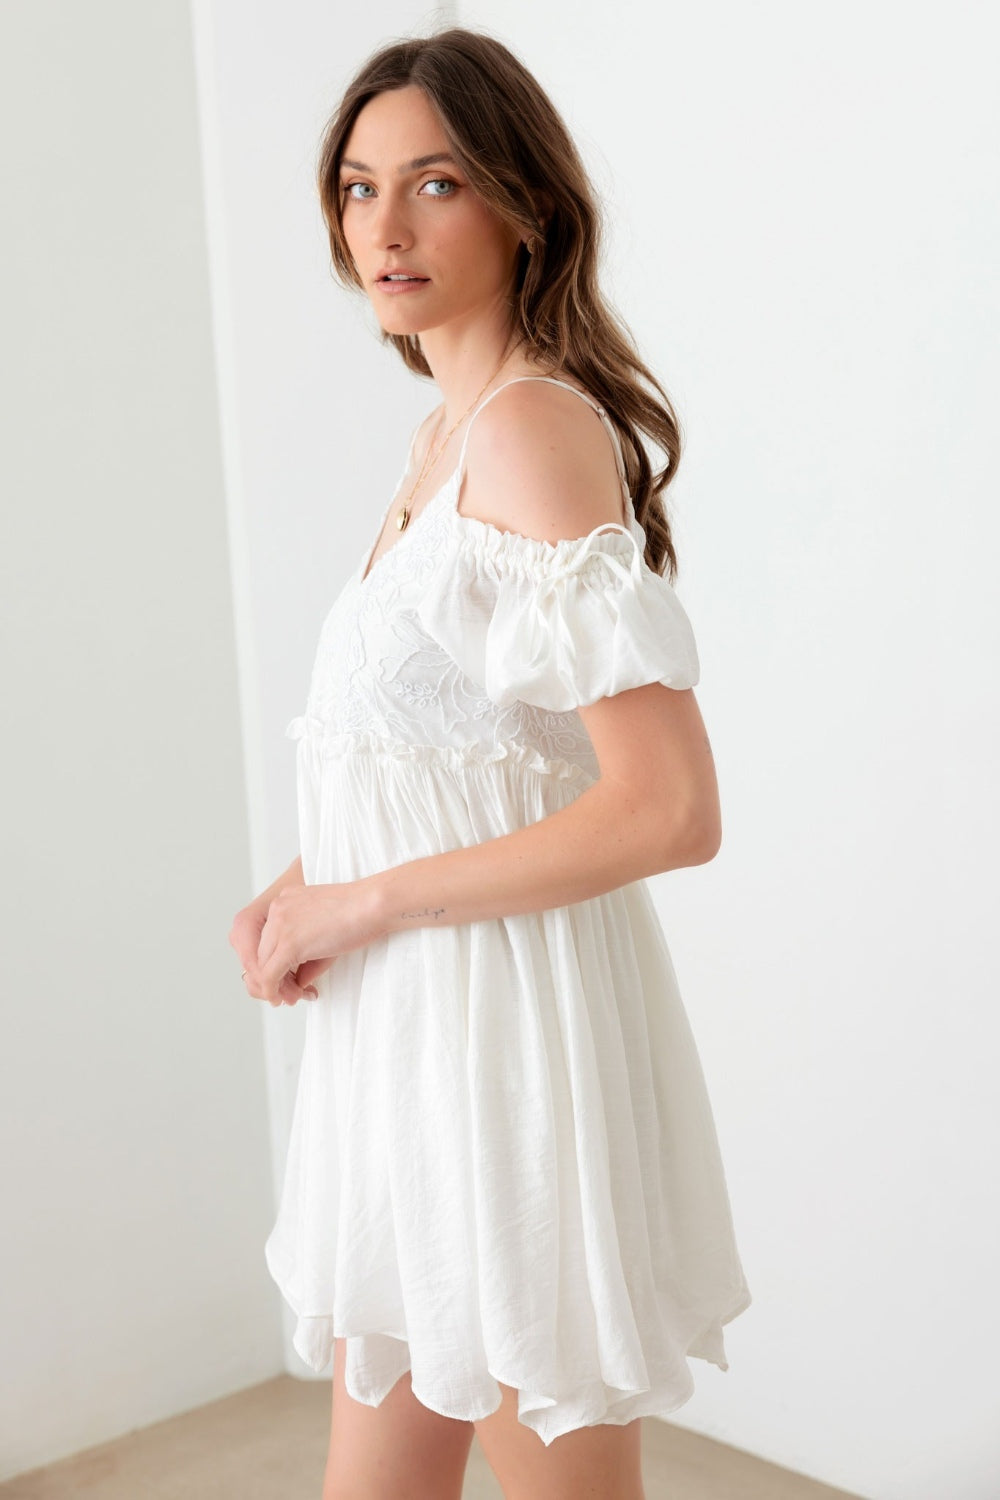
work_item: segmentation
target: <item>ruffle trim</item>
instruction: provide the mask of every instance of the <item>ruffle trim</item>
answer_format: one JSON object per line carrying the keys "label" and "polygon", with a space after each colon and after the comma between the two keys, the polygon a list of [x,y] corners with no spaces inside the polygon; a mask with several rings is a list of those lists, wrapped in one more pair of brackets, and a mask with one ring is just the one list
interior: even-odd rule
{"label": "ruffle trim", "polygon": [[533,746],[517,742],[505,742],[488,749],[473,742],[457,745],[441,746],[390,740],[370,732],[354,731],[338,731],[307,712],[291,720],[284,733],[292,740],[307,739],[317,748],[324,759],[337,759],[358,756],[370,757],[386,762],[405,762],[458,773],[504,763],[585,786],[592,785],[594,778],[582,765],[562,759],[546,757]]}

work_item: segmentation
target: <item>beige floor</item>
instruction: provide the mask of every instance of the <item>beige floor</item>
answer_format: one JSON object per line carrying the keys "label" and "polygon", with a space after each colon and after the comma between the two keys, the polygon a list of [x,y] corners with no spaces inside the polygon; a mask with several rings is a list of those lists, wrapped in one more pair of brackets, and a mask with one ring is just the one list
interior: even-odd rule
{"label": "beige floor", "polygon": [[[0,1500],[155,1500],[320,1500],[328,1436],[330,1386],[328,1381],[303,1381],[283,1376],[46,1467],[0,1483]],[[643,1467],[647,1500],[841,1500],[847,1494],[656,1419],[643,1421]],[[473,1443],[463,1500],[502,1500],[502,1493],[477,1443]]]}

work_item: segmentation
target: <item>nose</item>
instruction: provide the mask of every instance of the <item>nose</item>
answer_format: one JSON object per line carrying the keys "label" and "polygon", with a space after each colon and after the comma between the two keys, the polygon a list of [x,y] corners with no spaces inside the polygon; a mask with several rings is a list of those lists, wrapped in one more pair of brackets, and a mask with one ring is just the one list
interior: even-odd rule
{"label": "nose", "polygon": [[404,248],[412,245],[413,236],[408,213],[401,197],[385,191],[376,204],[372,222],[373,244],[383,250]]}

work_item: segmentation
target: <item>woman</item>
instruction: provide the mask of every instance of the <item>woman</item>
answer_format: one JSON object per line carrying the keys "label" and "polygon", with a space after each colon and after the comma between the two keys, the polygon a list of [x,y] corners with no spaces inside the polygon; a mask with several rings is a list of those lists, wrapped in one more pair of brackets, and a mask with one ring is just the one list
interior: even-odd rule
{"label": "woman", "polygon": [[720,844],[719,807],[711,751],[692,691],[699,669],[689,622],[667,579],[676,562],[660,494],[669,475],[653,472],[640,433],[657,440],[675,471],[680,441],[670,405],[597,290],[598,220],[591,190],[568,132],[539,86],[507,48],[487,36],[457,28],[383,48],[362,67],[326,130],[318,176],[336,271],[370,298],[384,334],[414,372],[433,377],[444,399],[414,433],[406,468],[375,538],[321,630],[306,712],[288,728],[297,739],[301,858],[235,919],[232,936],[250,994],[275,1005],[311,1000],[280,1213],[266,1247],[268,1267],[298,1317],[294,1346],[316,1371],[333,1359],[333,1415],[324,1500],[358,1495],[457,1500],[474,1430],[509,1500],[641,1497],[640,1417],[674,1410],[694,1392],[687,1355],[726,1366],[721,1327],[749,1305],[704,1078],[644,876],[712,859]]}

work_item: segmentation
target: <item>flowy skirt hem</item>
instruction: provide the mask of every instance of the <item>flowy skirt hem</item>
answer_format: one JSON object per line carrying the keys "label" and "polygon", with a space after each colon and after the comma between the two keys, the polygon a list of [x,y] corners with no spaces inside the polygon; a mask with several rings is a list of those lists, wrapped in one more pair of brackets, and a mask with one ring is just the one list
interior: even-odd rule
{"label": "flowy skirt hem", "polygon": [[[622,1426],[647,1415],[665,1417],[682,1406],[694,1395],[695,1383],[685,1360],[697,1358],[728,1372],[722,1328],[750,1306],[752,1298],[745,1284],[735,1289],[734,1296],[673,1351],[675,1358],[670,1375],[644,1387],[612,1387],[595,1374],[557,1392],[537,1387],[523,1360],[518,1367],[488,1357],[477,1380],[463,1391],[441,1389],[412,1376],[411,1352],[405,1331],[393,1327],[352,1324],[336,1326],[332,1314],[304,1311],[297,1303],[278,1265],[270,1241],[265,1251],[268,1269],[296,1318],[292,1343],[301,1360],[318,1375],[331,1372],[335,1337],[348,1340],[345,1386],[353,1400],[377,1408],[402,1377],[410,1375],[413,1394],[428,1410],[456,1420],[478,1422],[492,1415],[501,1406],[501,1383],[519,1392],[518,1416],[522,1424],[537,1432],[546,1446],[568,1431],[599,1424]],[[479,1344],[482,1330],[472,1333],[470,1343]]]}

